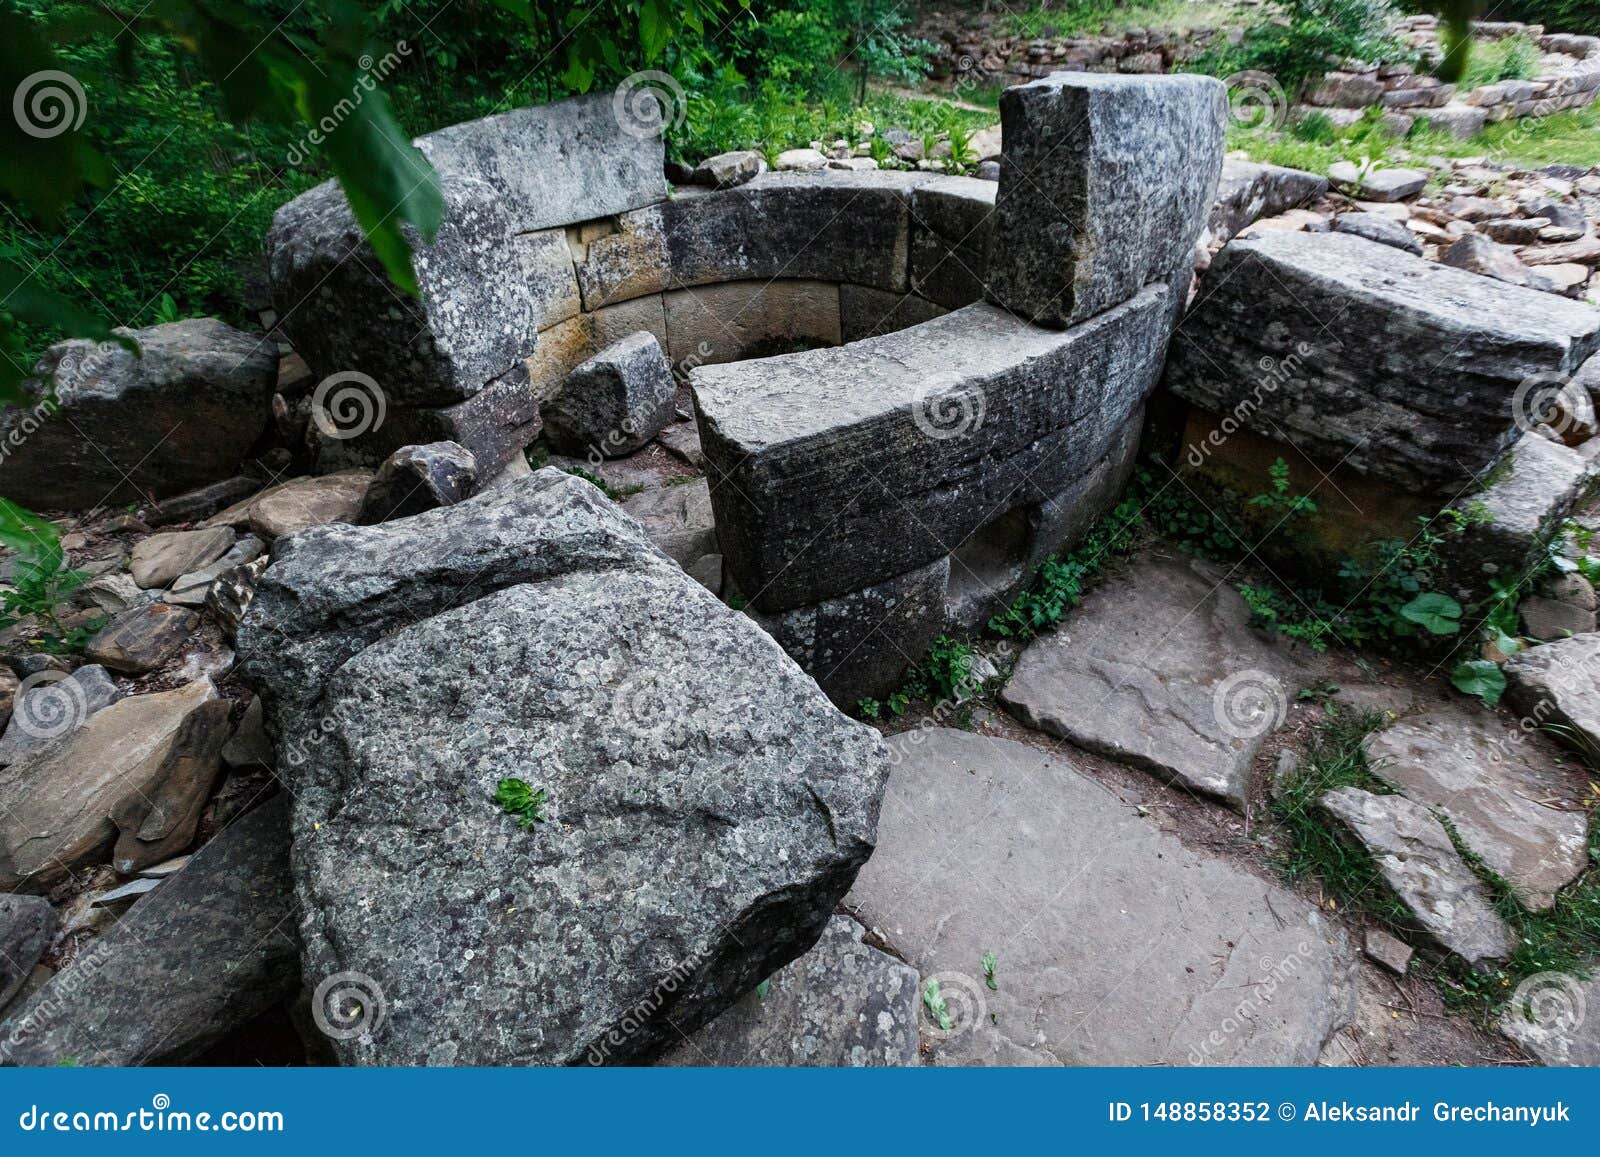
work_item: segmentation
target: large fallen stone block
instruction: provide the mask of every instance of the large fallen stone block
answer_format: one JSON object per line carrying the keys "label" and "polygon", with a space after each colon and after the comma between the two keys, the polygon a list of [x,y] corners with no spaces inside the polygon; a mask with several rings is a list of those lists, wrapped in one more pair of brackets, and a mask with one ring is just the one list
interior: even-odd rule
{"label": "large fallen stone block", "polygon": [[1015,508],[1053,496],[1103,456],[1128,416],[1147,395],[1159,370],[1166,336],[1164,287],[1152,286],[1132,300],[1065,332],[1039,329],[990,304],[974,305],[903,331],[841,347],[692,370],[690,374],[723,552],[740,587],[763,612],[807,606],[908,573],[947,555],[981,527]]}
{"label": "large fallen stone block", "polygon": [[1187,261],[1210,212],[1222,162],[1227,103],[1225,87],[1217,80],[1196,75],[1166,76],[1060,73],[1007,90],[1000,99],[1004,142],[987,287],[990,300],[1037,324],[1061,328],[1095,315],[1127,299]]}
{"label": "large fallen stone block", "polygon": [[0,771],[0,890],[42,891],[104,853],[118,833],[111,817],[124,805],[151,808],[122,838],[132,859],[143,830],[164,849],[193,839],[196,810],[186,805],[193,795],[180,789],[214,776],[228,732],[228,706],[206,677],[179,689],[122,699],[93,714],[64,740]]}
{"label": "large fallen stone block", "polygon": [[234,474],[266,428],[276,376],[277,350],[270,340],[233,329],[211,317],[119,332],[138,342],[140,357],[115,343],[71,340],[50,347],[25,385],[29,401],[0,413],[0,493],[26,506],[51,510],[121,504],[180,493]]}
{"label": "large fallen stone block", "polygon": [[863,941],[865,929],[849,916],[835,915],[816,948],[774,975],[764,991],[750,993],[667,1055],[661,1063],[676,1066],[914,1066],[919,1064],[918,1011],[921,985],[914,969]]}
{"label": "large fallen stone block", "polygon": [[[384,1019],[356,1017],[333,1043],[343,1062],[400,1064],[613,1063],[651,1059],[812,946],[873,845],[885,754],[877,733],[840,715],[769,637],[687,577],[591,484],[549,468],[458,504],[378,527],[324,527],[282,543],[238,634],[243,673],[259,684],[295,800],[293,871],[302,906],[306,987],[352,971],[381,996]],[[496,794],[514,777],[542,801],[510,815]],[[313,1008],[348,1023],[349,1004]]]}
{"label": "large fallen stone block", "polygon": [[4,1008],[26,983],[32,970],[49,947],[57,925],[56,913],[51,904],[42,897],[8,894],[0,896],[0,1009]]}
{"label": "large fallen stone block", "polygon": [[23,1066],[83,1065],[108,1066],[182,1064],[295,992],[299,983],[298,954],[288,862],[289,799],[281,794],[231,824],[86,949],[82,955],[0,1023],[0,1063]]}
{"label": "large fallen stone block", "polygon": [[[846,906],[919,972],[924,986],[938,980],[951,1026],[921,1017],[930,1064],[1009,1065],[1306,1065],[1355,1012],[1355,952],[1344,931],[1304,899],[1233,862],[1160,830],[1155,819],[1064,759],[1026,744],[944,728],[918,728],[890,739],[892,770],[884,802],[878,849],[858,878]],[[984,954],[995,954],[994,989],[984,982]]]}
{"label": "large fallen stone block", "polygon": [[641,330],[612,345],[573,369],[558,394],[540,409],[548,437],[557,450],[598,458],[627,456],[653,438],[674,416],[675,383],[664,353],[654,335]]}
{"label": "large fallen stone block", "polygon": [[476,461],[470,450],[452,442],[442,442],[401,447],[380,466],[363,498],[361,510],[352,521],[357,524],[374,524],[461,502],[475,490],[478,477]]}
{"label": "large fallen stone block", "polygon": [[1290,440],[1301,452],[1412,488],[1452,497],[1493,463],[1520,432],[1512,414],[1520,384],[1543,375],[1569,376],[1600,344],[1600,312],[1576,302],[1456,270],[1349,234],[1269,233],[1257,239],[1233,241],[1218,254],[1171,345],[1166,382],[1178,396],[1270,438]]}

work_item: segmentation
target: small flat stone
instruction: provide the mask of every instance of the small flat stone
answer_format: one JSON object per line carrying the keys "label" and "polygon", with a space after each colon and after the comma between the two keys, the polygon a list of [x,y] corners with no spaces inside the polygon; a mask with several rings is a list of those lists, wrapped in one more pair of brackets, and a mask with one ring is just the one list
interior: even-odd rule
{"label": "small flat stone", "polygon": [[0,742],[0,766],[8,765],[44,750],[67,737],[97,712],[117,701],[122,695],[104,667],[89,663],[66,677],[57,672],[29,677],[21,686],[9,726]]}
{"label": "small flat stone", "polygon": [[143,589],[164,587],[180,575],[197,569],[222,557],[233,544],[235,535],[231,528],[220,526],[208,529],[161,533],[142,540],[134,546],[130,560],[130,571],[136,584]]}
{"label": "small flat stone", "polygon": [[1325,793],[1318,801],[1320,807],[1341,824],[1366,848],[1389,886],[1434,940],[1472,965],[1507,958],[1515,948],[1515,937],[1496,913],[1487,890],[1455,850],[1445,829],[1426,808],[1398,795],[1379,796],[1350,786]]}
{"label": "small flat stone", "polygon": [[158,602],[126,612],[116,618],[91,640],[85,649],[86,656],[112,670],[136,674],[156,669],[178,652],[200,623],[200,616],[194,611],[170,604]]}
{"label": "small flat stone", "polygon": [[142,878],[158,880],[166,879],[180,871],[188,864],[193,857],[186,854],[138,870],[138,876]]}
{"label": "small flat stone", "polygon": [[707,480],[699,477],[691,482],[644,491],[625,500],[622,509],[638,522],[654,544],[686,570],[703,557],[717,552],[716,530]]}
{"label": "small flat stone", "polygon": [[1248,627],[1249,609],[1229,584],[1204,576],[1196,564],[1173,559],[1146,559],[1124,580],[1108,583],[1091,594],[1062,628],[1028,645],[1001,697],[1008,710],[1025,724],[1243,808],[1249,789],[1248,774],[1264,739],[1281,724],[1301,681],[1281,654]]}
{"label": "small flat stone", "polygon": [[697,425],[692,421],[676,422],[664,428],[657,436],[656,440],[671,453],[697,469],[704,468],[705,461]]}
{"label": "small flat stone", "polygon": [[248,514],[249,525],[259,533],[274,538],[312,527],[341,522],[350,522],[357,514],[373,476],[371,470],[357,469],[317,477],[298,479],[271,490],[251,501]]}
{"label": "small flat stone", "polygon": [[774,160],[774,168],[778,171],[807,171],[824,168],[827,164],[827,157],[818,150],[810,148],[789,149],[779,153]]}
{"label": "small flat stone", "polygon": [[1518,729],[1496,716],[1462,707],[1449,706],[1402,720],[1367,737],[1362,747],[1372,773],[1418,804],[1438,811],[1453,823],[1464,845],[1509,883],[1525,907],[1550,909],[1558,889],[1578,876],[1588,866],[1586,817],[1581,802],[1588,790],[1583,776],[1556,764]]}
{"label": "small flat stone", "polygon": [[162,883],[159,878],[140,877],[96,896],[90,902],[91,907],[104,907],[135,899],[156,889]]}
{"label": "small flat stone", "polygon": [[1519,260],[1515,251],[1493,241],[1485,235],[1473,232],[1462,236],[1440,254],[1441,263],[1521,287],[1549,290],[1553,284],[1540,273],[1530,269]]}
{"label": "small flat stone", "polygon": [[1367,957],[1398,975],[1404,975],[1414,954],[1413,949],[1398,938],[1381,929],[1369,929],[1365,935],[1364,952]]}
{"label": "small flat stone", "polygon": [[1420,256],[1423,251],[1421,243],[1403,223],[1386,216],[1364,213],[1344,213],[1334,218],[1332,227],[1335,231],[1348,233],[1410,252]]}
{"label": "small flat stone", "polygon": [[1531,595],[1522,600],[1518,607],[1518,613],[1524,633],[1532,639],[1552,641],[1596,631],[1596,611],[1537,595]]}
{"label": "small flat stone", "polygon": [[916,971],[895,958],[862,942],[866,930],[850,916],[834,915],[815,948],[772,976],[765,991],[751,992],[709,1024],[694,1033],[658,1063],[671,1066],[913,1066],[919,1064],[918,1009],[921,989]]}
{"label": "small flat stone", "polygon": [[190,607],[204,606],[208,591],[218,577],[235,568],[260,558],[266,549],[266,542],[250,533],[239,538],[226,554],[211,564],[196,571],[179,576],[162,599],[167,602]]}
{"label": "small flat stone", "polygon": [[1383,168],[1369,169],[1363,173],[1354,162],[1341,161],[1330,166],[1328,176],[1335,185],[1358,190],[1360,196],[1370,201],[1389,202],[1407,200],[1420,194],[1426,186],[1428,174],[1422,171],[1400,168]]}
{"label": "small flat stone", "polygon": [[1571,729],[1592,750],[1600,749],[1600,681],[1594,674],[1600,671],[1600,634],[1589,633],[1528,648],[1511,657],[1502,667],[1507,680],[1506,700],[1521,716]]}

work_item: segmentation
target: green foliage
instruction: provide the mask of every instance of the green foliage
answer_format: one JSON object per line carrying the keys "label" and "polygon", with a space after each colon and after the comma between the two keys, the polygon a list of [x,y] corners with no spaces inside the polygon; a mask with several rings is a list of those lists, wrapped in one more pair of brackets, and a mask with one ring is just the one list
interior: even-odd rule
{"label": "green foliage", "polygon": [[543,809],[549,799],[545,788],[534,789],[524,780],[513,777],[498,780],[495,801],[505,813],[516,817],[521,828],[527,830],[540,823],[546,822]]}
{"label": "green foliage", "polygon": [[1430,633],[1437,635],[1452,635],[1460,632],[1462,608],[1456,600],[1442,593],[1429,591],[1418,595],[1399,608],[1399,616],[1408,622],[1421,626]]}
{"label": "green foliage", "polygon": [[1247,69],[1267,73],[1292,95],[1303,94],[1343,59],[1354,58],[1369,61],[1398,61],[1412,58],[1413,54],[1387,31],[1393,10],[1381,0],[1278,0],[1273,18],[1267,18],[1247,29],[1240,43],[1219,45],[1196,61],[1197,68],[1224,77]]}
{"label": "green foliage", "polygon": [[923,989],[923,1002],[929,1013],[943,1031],[950,1031],[953,1026],[946,1001],[941,992],[940,983],[936,978],[930,978]]}
{"label": "green foliage", "polygon": [[1521,80],[1530,79],[1537,74],[1540,56],[1539,46],[1525,36],[1518,35],[1494,40],[1476,42],[1459,84],[1465,90],[1504,80]]}
{"label": "green foliage", "polygon": [[1542,24],[1548,31],[1594,35],[1600,35],[1600,0],[1497,0],[1495,18]]}
{"label": "green foliage", "polygon": [[68,631],[59,620],[60,609],[69,594],[89,577],[82,572],[67,569],[57,527],[36,514],[8,500],[0,498],[0,544],[16,554],[10,589],[0,591],[0,628],[7,628],[25,620],[34,620],[43,628],[38,644],[45,651],[60,652],[80,649],[101,623]]}
{"label": "green foliage", "polygon": [[993,951],[987,951],[983,954],[982,961],[986,985],[992,991],[998,991],[995,973],[998,959]]}
{"label": "green foliage", "polygon": [[1269,490],[1249,498],[1250,505],[1276,516],[1282,522],[1299,515],[1313,513],[1318,508],[1308,495],[1293,494],[1290,477],[1290,468],[1283,458],[1279,457],[1269,468]]}
{"label": "green foliage", "polygon": [[1478,697],[1491,706],[1498,704],[1506,686],[1506,679],[1500,664],[1484,659],[1475,659],[1462,662],[1452,669],[1450,676],[1453,685],[1462,693]]}

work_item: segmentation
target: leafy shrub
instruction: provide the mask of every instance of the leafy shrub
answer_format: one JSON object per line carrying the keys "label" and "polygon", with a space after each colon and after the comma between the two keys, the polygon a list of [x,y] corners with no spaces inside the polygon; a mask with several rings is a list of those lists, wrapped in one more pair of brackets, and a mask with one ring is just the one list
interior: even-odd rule
{"label": "leafy shrub", "polygon": [[1278,0],[1282,19],[1269,19],[1247,29],[1240,44],[1219,46],[1201,57],[1196,66],[1215,75],[1228,75],[1252,69],[1270,74],[1287,91],[1302,94],[1344,60],[1391,61],[1410,59],[1413,53],[1387,32],[1392,10],[1384,0]]}
{"label": "leafy shrub", "polygon": [[1537,72],[1540,55],[1537,45],[1523,35],[1475,42],[1460,83],[1463,88],[1468,89],[1505,80],[1531,79]]}
{"label": "leafy shrub", "polygon": [[1495,8],[1495,18],[1542,24],[1547,31],[1579,34],[1600,35],[1600,0],[1503,0]]}

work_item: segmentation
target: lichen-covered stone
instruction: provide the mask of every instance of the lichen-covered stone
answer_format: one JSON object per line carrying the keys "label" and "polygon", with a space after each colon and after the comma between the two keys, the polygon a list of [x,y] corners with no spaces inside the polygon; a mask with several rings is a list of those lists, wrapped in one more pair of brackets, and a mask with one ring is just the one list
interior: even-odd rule
{"label": "lichen-covered stone", "polygon": [[238,331],[210,317],[118,332],[138,343],[140,356],[114,343],[75,339],[51,346],[24,387],[29,400],[0,412],[0,441],[7,451],[0,461],[0,494],[29,507],[49,510],[112,506],[156,496],[175,495],[232,475],[268,425],[278,355],[270,340]]}
{"label": "lichen-covered stone", "polygon": [[[244,673],[259,683],[294,796],[297,836],[293,856],[308,987],[337,972],[361,971],[385,994],[387,1018],[333,1045],[346,1063],[615,1063],[651,1059],[811,946],[872,847],[885,758],[878,735],[840,715],[768,637],[688,578],[590,484],[549,468],[458,504],[378,527],[319,528],[283,543],[239,632]],[[547,793],[540,821],[509,815],[496,800],[498,782],[511,776]]]}
{"label": "lichen-covered stone", "polygon": [[1035,323],[1060,329],[1113,307],[1186,261],[1207,220],[1222,163],[1227,104],[1224,86],[1213,78],[1191,75],[1153,77],[1089,73],[1060,73],[1006,90],[1000,102],[1004,142],[987,287],[988,299]]}
{"label": "lichen-covered stone", "polygon": [[918,185],[911,194],[912,233],[910,263],[910,286],[917,295],[946,308],[958,308],[983,299],[994,223],[997,183],[952,175]]}
{"label": "lichen-covered stone", "polygon": [[1289,439],[1305,454],[1415,489],[1452,497],[1491,466],[1519,432],[1511,414],[1517,387],[1535,374],[1570,375],[1600,344],[1600,313],[1578,303],[1470,274],[1347,234],[1269,233],[1256,239],[1232,241],[1217,255],[1171,345],[1166,383],[1181,398],[1216,413],[1233,414],[1240,425],[1271,438]]}
{"label": "lichen-covered stone", "polygon": [[573,369],[557,395],[541,408],[547,437],[559,451],[598,458],[626,456],[646,443],[673,419],[675,390],[671,369],[654,334],[639,331],[610,346]]}
{"label": "lichen-covered stone", "polygon": [[470,496],[474,491],[478,476],[476,461],[470,450],[454,442],[441,442],[401,447],[380,466],[363,498],[361,509],[352,521],[358,524],[371,524],[408,516],[441,506],[452,505]]}
{"label": "lichen-covered stone", "polygon": [[769,612],[809,605],[913,571],[950,553],[972,533],[1014,507],[1048,499],[1099,460],[1158,375],[1166,334],[1166,290],[1155,285],[1122,305],[1066,332],[1044,330],[988,304],[973,305],[903,331],[841,347],[691,371],[721,545],[732,574],[758,609]]}

